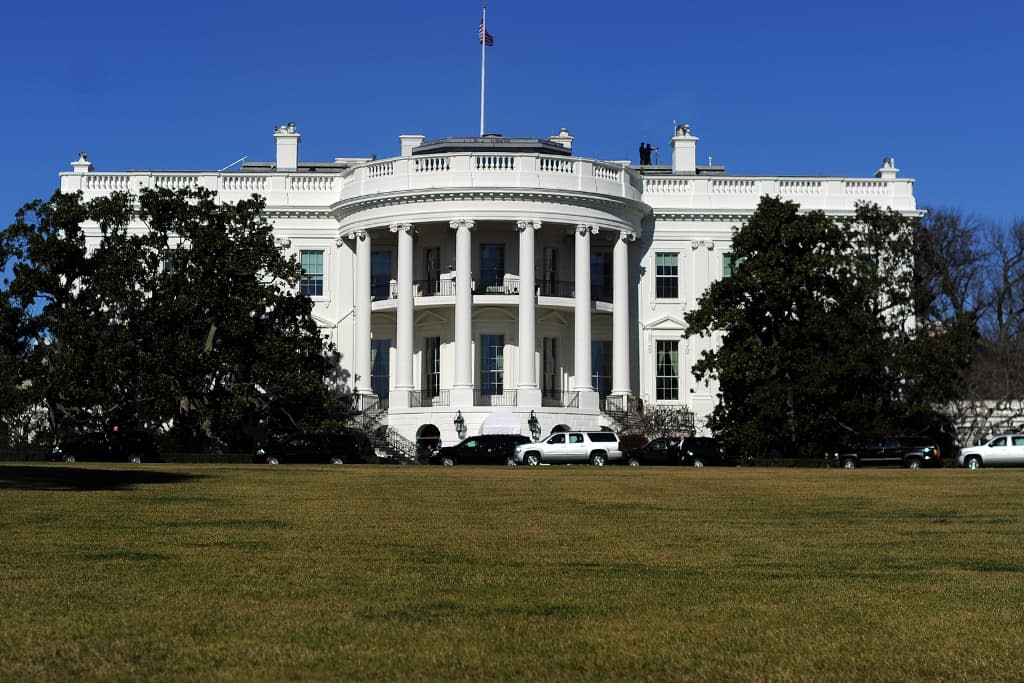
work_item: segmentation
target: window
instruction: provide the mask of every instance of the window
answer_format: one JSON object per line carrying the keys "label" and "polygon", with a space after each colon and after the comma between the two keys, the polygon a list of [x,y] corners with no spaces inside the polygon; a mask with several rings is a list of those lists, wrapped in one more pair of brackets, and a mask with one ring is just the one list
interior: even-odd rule
{"label": "window", "polygon": [[656,399],[666,401],[679,400],[679,376],[678,341],[672,340],[657,340],[656,345]]}
{"label": "window", "polygon": [[723,254],[723,262],[722,266],[723,278],[727,277],[731,277],[736,266],[743,262],[743,258],[735,258],[731,252]]}
{"label": "window", "polygon": [[552,444],[565,444],[565,434],[557,434],[550,437],[547,441],[547,443]]}
{"label": "window", "polygon": [[390,370],[389,353],[391,344],[390,340],[371,340],[371,391],[382,400],[389,396],[389,388]]}
{"label": "window", "polygon": [[503,335],[481,335],[481,394],[485,396],[503,395],[503,363],[504,341]]}
{"label": "window", "polygon": [[438,397],[440,392],[440,352],[441,348],[440,337],[426,337],[424,341],[423,386],[427,396],[434,397]]}
{"label": "window", "polygon": [[558,279],[557,270],[558,250],[550,247],[544,247],[542,251],[542,255],[537,285],[542,296],[554,296],[558,295],[558,290],[557,285]]}
{"label": "window", "polygon": [[499,293],[503,291],[505,268],[505,254],[504,245],[482,245],[480,257],[481,274],[477,282],[478,291],[485,292]]}
{"label": "window", "polygon": [[324,255],[323,251],[313,251],[301,250],[300,255],[300,263],[302,270],[302,275],[300,281],[300,291],[303,295],[312,296],[323,296],[323,286],[324,280],[323,259]]}
{"label": "window", "polygon": [[423,288],[423,295],[428,296],[435,296],[440,294],[440,247],[430,247],[424,249],[424,263],[425,285]]}
{"label": "window", "polygon": [[602,398],[611,394],[611,373],[612,345],[610,341],[591,341],[592,372],[592,384]]}
{"label": "window", "polygon": [[542,341],[542,388],[544,396],[556,396],[561,390],[561,384],[557,362],[557,338],[551,338],[545,337]]}
{"label": "window", "polygon": [[612,302],[612,261],[609,253],[599,253],[591,253],[590,262],[591,292],[591,300]]}
{"label": "window", "polygon": [[374,300],[383,300],[391,297],[390,284],[392,277],[392,255],[390,251],[376,251],[372,253],[371,262],[371,298]]}
{"label": "window", "polygon": [[582,434],[569,434],[569,443],[574,444],[583,443],[583,438]]}
{"label": "window", "polygon": [[679,297],[679,278],[678,253],[656,253],[656,298],[663,299],[674,299]]}

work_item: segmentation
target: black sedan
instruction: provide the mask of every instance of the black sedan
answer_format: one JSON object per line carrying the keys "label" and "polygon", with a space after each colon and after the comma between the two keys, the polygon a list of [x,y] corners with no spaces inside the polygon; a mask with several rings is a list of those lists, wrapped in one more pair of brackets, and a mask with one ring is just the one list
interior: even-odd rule
{"label": "black sedan", "polygon": [[53,446],[50,457],[51,461],[75,462],[82,461],[99,461],[140,463],[144,461],[154,461],[158,459],[159,450],[152,434],[140,431],[117,431],[90,432],[63,440]]}
{"label": "black sedan", "polygon": [[530,443],[531,439],[522,435],[496,434],[484,435],[469,437],[453,446],[445,447],[433,452],[429,458],[429,463],[447,466],[453,466],[457,464],[497,464],[513,466],[517,464],[514,455],[516,446],[521,444]]}
{"label": "black sedan", "polygon": [[678,448],[675,441],[665,438],[656,438],[642,447],[626,450],[623,458],[617,461],[620,464],[632,466],[657,466],[676,465],[680,463],[681,452]]}
{"label": "black sedan", "polygon": [[364,454],[367,447],[354,431],[344,433],[298,434],[280,443],[270,445],[268,448],[258,448],[253,462],[275,465],[283,463],[341,464],[362,463],[366,462]]}
{"label": "black sedan", "polygon": [[708,466],[735,466],[735,461],[729,457],[721,443],[711,437],[687,437],[680,444],[674,440],[663,438],[654,439],[642,447],[626,451],[619,463],[630,466],[656,466],[661,465],[701,467]]}

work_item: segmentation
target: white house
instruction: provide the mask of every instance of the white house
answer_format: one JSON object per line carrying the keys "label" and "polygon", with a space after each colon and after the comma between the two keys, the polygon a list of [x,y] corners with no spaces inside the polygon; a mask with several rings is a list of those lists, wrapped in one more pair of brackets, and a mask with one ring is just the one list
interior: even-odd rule
{"label": "white house", "polygon": [[565,129],[546,140],[490,136],[426,141],[422,135],[401,135],[399,155],[386,159],[344,158],[310,164],[299,160],[300,133],[292,123],[275,129],[276,162],[248,163],[233,172],[96,172],[84,155],[60,178],[63,192],[82,191],[86,200],[115,190],[136,191],[144,187],[206,186],[227,202],[261,193],[281,244],[299,257],[306,273],[301,288],[314,299],[316,319],[339,350],[348,389],[393,430],[409,440],[439,435],[453,443],[460,416],[470,434],[485,428],[484,420],[497,412],[519,424],[525,434],[532,414],[543,433],[560,424],[587,429],[614,424],[615,416],[639,404],[690,408],[700,424],[716,403],[716,386],[696,382],[689,370],[709,341],[683,338],[683,317],[711,281],[729,275],[731,232],[752,214],[763,195],[778,196],[836,216],[851,215],[857,202],[869,201],[909,214],[917,213],[911,179],[899,178],[890,158],[871,178],[744,176],[696,163],[697,139],[684,124],[674,128],[670,165],[641,165],[573,156],[573,138]]}

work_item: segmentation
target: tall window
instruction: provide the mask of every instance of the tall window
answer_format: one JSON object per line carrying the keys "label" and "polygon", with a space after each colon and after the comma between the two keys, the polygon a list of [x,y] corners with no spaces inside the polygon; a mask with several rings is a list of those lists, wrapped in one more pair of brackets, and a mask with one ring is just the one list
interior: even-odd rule
{"label": "tall window", "polygon": [[426,337],[424,341],[423,386],[427,396],[434,397],[439,396],[440,386],[440,354],[441,348],[440,337]]}
{"label": "tall window", "polygon": [[545,337],[542,341],[542,383],[543,395],[552,396],[561,391],[561,385],[558,365],[557,342],[557,338],[551,338]]}
{"label": "tall window", "polygon": [[371,389],[375,395],[382,399],[388,398],[389,394],[390,365],[389,356],[391,340],[371,340]]}
{"label": "tall window", "polygon": [[313,251],[301,250],[300,255],[300,263],[302,270],[302,275],[300,281],[300,291],[303,295],[312,296],[322,296],[324,279],[323,260],[324,255],[323,251]]}
{"label": "tall window", "polygon": [[591,300],[611,301],[612,297],[612,261],[609,253],[605,252],[591,253],[590,260],[591,292]]}
{"label": "tall window", "polygon": [[481,394],[486,396],[499,395],[503,394],[503,365],[504,339],[503,335],[481,335]]}
{"label": "tall window", "polygon": [[424,249],[424,261],[425,285],[423,288],[423,294],[429,296],[440,294],[440,247],[430,247]]}
{"label": "tall window", "polygon": [[392,278],[392,255],[390,251],[376,251],[372,253],[371,262],[371,296],[373,300],[382,300],[390,298],[391,294],[390,289],[390,282]]}
{"label": "tall window", "polygon": [[481,273],[477,283],[480,292],[499,292],[503,290],[505,267],[505,252],[504,245],[481,245],[480,261]]}
{"label": "tall window", "polygon": [[674,299],[679,297],[679,278],[678,253],[656,253],[656,298]]}
{"label": "tall window", "polygon": [[557,294],[556,284],[558,276],[557,272],[558,250],[550,247],[543,247],[537,277],[537,284],[540,294],[544,296],[553,296]]}
{"label": "tall window", "polygon": [[611,393],[611,367],[612,345],[610,341],[591,341],[592,371],[592,383],[601,398]]}
{"label": "tall window", "polygon": [[656,345],[656,399],[672,401],[679,399],[679,369],[678,348],[679,342],[675,340],[657,340]]}

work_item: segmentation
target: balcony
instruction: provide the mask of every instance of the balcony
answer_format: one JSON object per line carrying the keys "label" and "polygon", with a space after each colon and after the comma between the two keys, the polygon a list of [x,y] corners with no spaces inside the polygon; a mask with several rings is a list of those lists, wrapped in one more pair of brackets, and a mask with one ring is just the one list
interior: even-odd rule
{"label": "balcony", "polygon": [[639,174],[618,164],[574,157],[550,156],[533,153],[458,152],[447,154],[401,157],[373,162],[353,169],[345,174],[341,197],[343,201],[371,195],[451,188],[539,188],[572,192],[594,193],[629,200],[640,201],[642,183]]}
{"label": "balcony", "polygon": [[[499,279],[488,281],[473,282],[472,293],[477,296],[518,296],[520,292],[520,280],[517,276],[507,275]],[[454,280],[449,278],[441,278],[432,280],[413,280],[413,292],[415,298],[442,297],[454,297],[456,293]],[[545,280],[536,283],[536,295],[542,297],[551,297],[571,299],[575,297],[575,281]],[[371,299],[375,301],[396,300],[398,295],[397,282],[391,282],[371,284]],[[591,285],[591,301],[613,303],[613,292],[610,284]]]}

